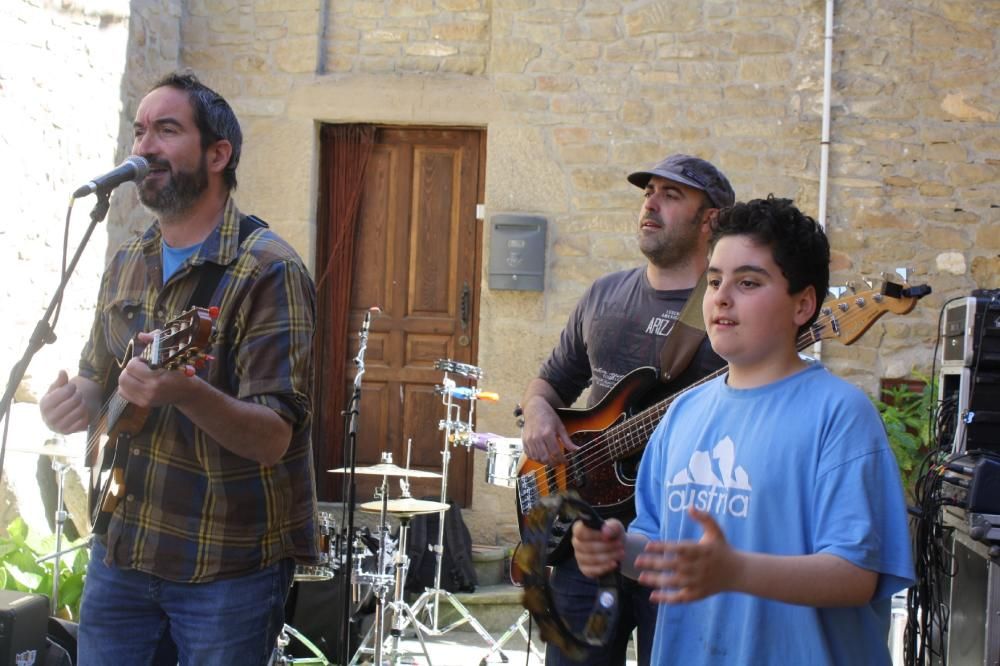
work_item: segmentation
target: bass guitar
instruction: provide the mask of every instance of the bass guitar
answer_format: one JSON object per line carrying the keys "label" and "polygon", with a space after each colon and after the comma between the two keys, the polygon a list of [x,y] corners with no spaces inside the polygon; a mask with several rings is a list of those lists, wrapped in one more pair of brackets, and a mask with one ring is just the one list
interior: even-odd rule
{"label": "bass guitar", "polygon": [[[563,448],[566,464],[547,465],[523,458],[516,482],[516,505],[520,534],[525,535],[525,517],[544,497],[572,490],[604,516],[627,513],[634,493],[634,469],[651,435],[672,402],[687,390],[723,374],[725,367],[689,386],[664,398],[662,392],[670,387],[660,382],[657,368],[643,367],[628,374],[597,404],[587,409],[561,408],[557,412],[577,450],[570,451]],[[835,300],[825,302],[815,323],[797,339],[797,347],[800,351],[821,340],[837,340],[848,346],[860,338],[884,313],[907,314],[915,307],[917,300],[932,291],[926,286],[911,287],[887,279],[880,290],[854,292]],[[556,520],[549,538],[547,563],[555,563],[567,556],[570,546],[569,524]]]}
{"label": "bass guitar", "polygon": [[[114,510],[125,493],[124,473],[128,455],[128,440],[142,429],[151,410],[129,403],[114,390],[89,428],[85,463],[91,470],[88,498],[93,534],[104,534]],[[188,364],[202,365],[206,357],[203,351],[211,339],[216,308],[209,309],[194,307],[167,323],[161,330],[154,332],[154,339],[137,355],[152,368],[176,369]],[[120,370],[136,355],[134,339],[129,345],[122,361],[117,364]]]}

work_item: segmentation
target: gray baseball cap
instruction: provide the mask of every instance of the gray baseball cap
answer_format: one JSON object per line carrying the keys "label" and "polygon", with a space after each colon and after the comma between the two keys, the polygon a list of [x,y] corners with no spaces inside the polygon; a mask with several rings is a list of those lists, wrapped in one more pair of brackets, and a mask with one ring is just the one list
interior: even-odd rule
{"label": "gray baseball cap", "polygon": [[735,202],[734,190],[725,175],[709,162],[699,158],[683,154],[674,154],[666,158],[648,170],[631,173],[627,178],[629,182],[644,190],[652,176],[658,176],[704,191],[713,205],[720,208],[732,206]]}

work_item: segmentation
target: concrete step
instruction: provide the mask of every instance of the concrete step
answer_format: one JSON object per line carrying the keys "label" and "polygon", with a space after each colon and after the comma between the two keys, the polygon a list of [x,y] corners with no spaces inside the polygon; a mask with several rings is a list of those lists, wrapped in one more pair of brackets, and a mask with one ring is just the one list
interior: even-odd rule
{"label": "concrete step", "polygon": [[[483,627],[490,634],[498,637],[519,619],[524,610],[521,601],[522,589],[510,584],[479,586],[475,592],[467,593],[458,593],[453,596]],[[444,597],[440,598],[438,627],[443,628],[460,619],[463,615]],[[466,632],[472,628],[467,625],[461,629]],[[421,612],[421,621],[424,621],[425,614]]]}

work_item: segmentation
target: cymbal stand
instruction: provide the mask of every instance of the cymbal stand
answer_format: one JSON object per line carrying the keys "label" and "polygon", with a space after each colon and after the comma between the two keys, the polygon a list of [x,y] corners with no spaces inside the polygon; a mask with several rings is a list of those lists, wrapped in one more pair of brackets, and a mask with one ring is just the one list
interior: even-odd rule
{"label": "cymbal stand", "polygon": [[[348,409],[343,413],[347,416],[346,427],[345,466],[349,468],[349,473],[342,491],[346,496],[342,525],[345,525],[346,535],[344,542],[343,567],[345,571],[351,572],[353,563],[354,510],[356,502],[356,466],[357,432],[360,409],[362,376],[365,372],[365,358],[372,315],[380,310],[376,306],[365,312],[359,336],[359,349],[354,361],[357,368],[351,397]],[[340,630],[341,649],[340,654],[340,664],[346,663],[349,655],[351,604],[350,585],[345,585],[341,595],[341,606],[342,618]]]}
{"label": "cymbal stand", "polygon": [[[441,589],[441,576],[443,563],[445,511],[439,513],[438,538],[432,549],[436,556],[435,587],[425,589],[413,605],[413,614],[419,617],[422,610],[428,614],[429,624],[424,624],[415,619],[415,623],[429,635],[438,636],[467,623],[492,647],[497,643],[481,624],[471,613],[451,592]],[[443,382],[443,400],[446,410],[446,418],[439,423],[439,428],[445,431],[442,455],[442,475],[440,500],[442,504],[447,504],[447,490],[449,465],[451,454],[449,448],[453,441],[456,432],[463,432],[471,430],[471,408],[469,424],[462,422],[460,416],[460,408],[452,401],[458,385],[448,375],[449,371],[457,372],[475,381],[483,376],[482,370],[476,367],[447,361],[438,361],[434,366],[445,371]],[[441,601],[442,597],[462,616],[457,620],[443,628],[439,625]]]}
{"label": "cymbal stand", "polygon": [[[392,612],[387,660],[390,665],[396,665],[400,656],[408,653],[400,649],[399,640],[408,624],[412,622],[416,636],[429,666],[431,661],[420,625],[415,616],[414,611],[405,601],[405,583],[409,560],[406,554],[408,527],[411,516],[399,515],[400,526],[398,543],[394,558],[393,575],[384,574],[386,563],[388,528],[388,476],[383,476],[383,482],[376,492],[381,495],[382,503],[380,515],[380,546],[378,556],[377,573],[371,577],[376,601],[375,619],[350,664],[357,665],[362,654],[372,653],[377,666],[382,666],[385,637],[385,611],[387,606]],[[393,582],[393,598],[387,602],[387,592]],[[404,496],[408,496],[408,482],[402,481]],[[391,462],[391,454],[383,453],[383,462]],[[373,648],[366,647],[371,638]]]}
{"label": "cymbal stand", "polygon": [[51,614],[55,616],[58,608],[58,601],[61,558],[63,554],[71,552],[89,544],[89,539],[64,551],[62,549],[62,538],[64,531],[64,524],[68,516],[64,503],[64,480],[70,465],[53,457],[51,465],[57,476],[58,481],[57,488],[57,500],[55,514],[55,549],[54,553],[36,559],[36,563],[41,563],[53,559],[53,572],[52,593],[50,603]]}

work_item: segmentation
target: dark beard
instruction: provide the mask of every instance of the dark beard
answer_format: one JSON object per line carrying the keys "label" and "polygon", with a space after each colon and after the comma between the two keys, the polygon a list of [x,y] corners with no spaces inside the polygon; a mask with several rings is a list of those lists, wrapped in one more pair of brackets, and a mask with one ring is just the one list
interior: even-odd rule
{"label": "dark beard", "polygon": [[197,170],[193,172],[187,171],[176,171],[164,160],[149,160],[151,166],[160,167],[166,167],[170,170],[167,182],[158,190],[154,190],[147,186],[147,181],[140,182],[138,190],[140,201],[149,209],[162,215],[170,216],[178,214],[190,209],[208,187],[207,160],[203,151]]}

